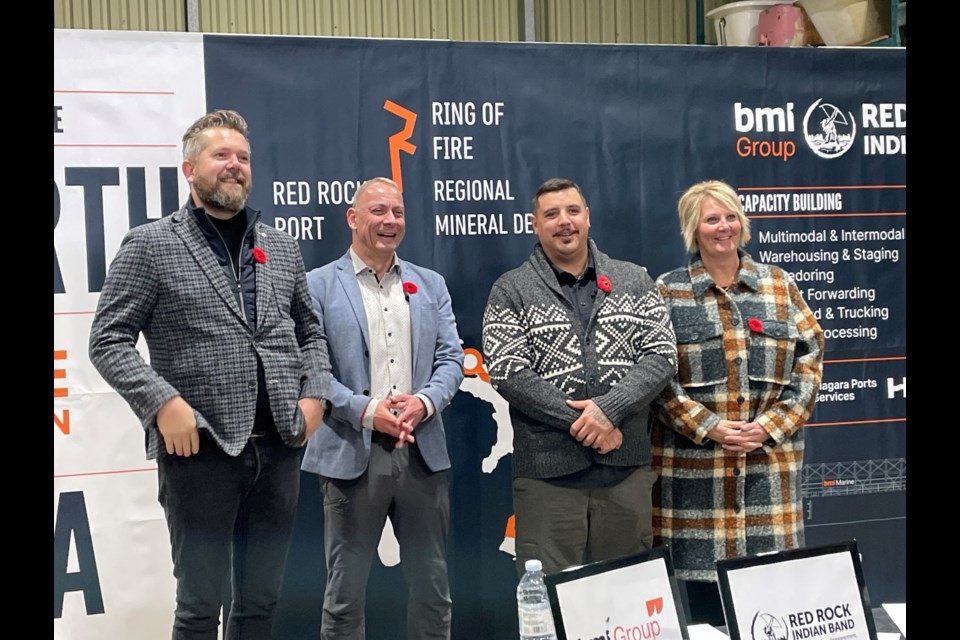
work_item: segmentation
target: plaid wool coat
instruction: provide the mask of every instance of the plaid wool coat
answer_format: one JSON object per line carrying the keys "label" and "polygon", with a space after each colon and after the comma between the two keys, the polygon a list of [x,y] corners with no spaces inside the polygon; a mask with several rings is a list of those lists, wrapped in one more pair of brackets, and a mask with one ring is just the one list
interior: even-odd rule
{"label": "plaid wool coat", "polygon": [[[812,412],[821,380],[824,341],[822,331],[789,275],[779,267],[757,264],[742,250],[737,282],[725,291],[715,284],[697,253],[688,265],[662,275],[657,282],[676,332],[679,362],[678,375],[661,394],[653,434],[653,465],[661,477],[654,491],[654,531],[657,542],[670,546],[678,578],[716,582],[715,560],[799,547],[804,543],[800,477],[804,446],[802,426]],[[750,453],[730,452],[705,436],[721,419],[757,421],[770,435],[762,448]]]}

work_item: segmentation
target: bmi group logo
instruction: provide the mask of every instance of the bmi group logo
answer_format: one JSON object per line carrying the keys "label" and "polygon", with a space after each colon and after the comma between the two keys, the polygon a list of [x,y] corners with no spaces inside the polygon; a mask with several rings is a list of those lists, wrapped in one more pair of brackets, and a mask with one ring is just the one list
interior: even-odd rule
{"label": "bmi group logo", "polygon": [[575,640],[655,640],[662,634],[663,630],[657,618],[664,610],[664,600],[662,596],[646,600],[645,605],[647,619],[641,622],[631,622],[611,623],[611,618],[607,617],[605,623],[606,628],[598,635],[587,637],[579,637]]}
{"label": "bmi group logo", "polygon": [[755,615],[751,627],[751,636],[752,640],[788,640],[788,626],[784,620],[769,613],[758,611]]}
{"label": "bmi group logo", "polygon": [[804,138],[813,153],[820,157],[828,159],[834,158],[844,155],[853,145],[856,136],[857,124],[852,112],[844,112],[836,106],[818,99],[807,109],[803,122]]}
{"label": "bmi group logo", "polygon": [[[753,106],[737,102],[733,104],[734,129],[741,134],[735,142],[736,153],[742,158],[767,158],[788,161],[796,154],[797,145],[794,141],[797,132],[794,101],[777,106]],[[818,98],[806,110],[802,124],[803,139],[814,154],[821,158],[830,159],[842,156],[854,145],[857,132],[857,122],[853,113]]]}

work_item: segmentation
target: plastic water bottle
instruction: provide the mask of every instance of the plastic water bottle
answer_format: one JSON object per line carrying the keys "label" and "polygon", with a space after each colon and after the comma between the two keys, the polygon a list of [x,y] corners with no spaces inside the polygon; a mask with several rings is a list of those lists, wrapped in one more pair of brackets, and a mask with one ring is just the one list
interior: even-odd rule
{"label": "plastic water bottle", "polygon": [[557,640],[549,599],[542,570],[542,564],[539,559],[526,560],[525,567],[526,571],[517,588],[517,596],[520,640]]}

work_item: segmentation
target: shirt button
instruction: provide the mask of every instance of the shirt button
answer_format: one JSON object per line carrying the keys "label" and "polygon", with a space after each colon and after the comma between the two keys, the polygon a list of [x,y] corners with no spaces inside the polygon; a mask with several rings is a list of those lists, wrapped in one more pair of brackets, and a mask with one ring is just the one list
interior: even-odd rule
{"label": "shirt button", "polygon": [[735,327],[736,326],[739,324],[739,319],[735,317],[732,319],[732,323]]}
{"label": "shirt button", "polygon": [[388,337],[392,337],[392,332],[388,332]]}
{"label": "shirt button", "polygon": [[580,303],[582,307],[585,307],[586,305],[586,303],[584,302],[582,302]]}
{"label": "shirt button", "polygon": [[390,363],[394,363],[394,359],[391,358],[390,361]]}
{"label": "shirt button", "polygon": [[735,476],[739,476],[741,473],[741,471],[739,467],[737,467],[733,469],[733,475]]}
{"label": "shirt button", "polygon": [[388,308],[384,308],[384,311],[387,312],[388,310]]}
{"label": "shirt button", "polygon": [[739,504],[735,504],[734,507],[734,511],[735,513],[739,513],[741,509],[741,505]]}
{"label": "shirt button", "polygon": [[734,364],[740,365],[742,362],[742,358],[740,357],[736,357],[734,361],[736,363]]}
{"label": "shirt button", "polygon": [[737,397],[737,402],[741,404],[745,402],[745,399],[742,395]]}

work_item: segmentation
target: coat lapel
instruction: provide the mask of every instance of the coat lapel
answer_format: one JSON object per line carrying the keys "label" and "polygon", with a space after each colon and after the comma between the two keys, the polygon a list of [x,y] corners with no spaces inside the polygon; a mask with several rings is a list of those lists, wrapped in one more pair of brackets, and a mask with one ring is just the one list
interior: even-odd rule
{"label": "coat lapel", "polygon": [[255,233],[254,248],[260,248],[264,253],[267,259],[262,263],[255,262],[256,286],[256,304],[257,330],[265,325],[269,311],[277,307],[273,303],[274,293],[272,283],[272,273],[273,265],[271,261],[271,248],[268,235],[262,231],[258,222],[255,227]]}
{"label": "coat lapel", "polygon": [[174,230],[180,237],[199,266],[202,273],[210,282],[214,289],[228,307],[243,321],[243,315],[238,305],[234,291],[235,283],[229,282],[223,269],[217,260],[191,212],[187,208],[183,208],[174,215]]}
{"label": "coat lapel", "polygon": [[423,284],[413,270],[409,268],[397,257],[400,268],[401,283],[410,282],[417,288],[417,292],[412,294],[405,293],[409,308],[411,327],[412,349],[412,357],[411,364],[414,369],[416,365],[421,341],[420,336],[420,329],[422,325],[423,301],[426,295]]}
{"label": "coat lapel", "polygon": [[338,279],[352,308],[361,332],[364,347],[369,348],[368,326],[358,281],[353,269],[353,264],[349,252],[339,260],[336,267]]}

